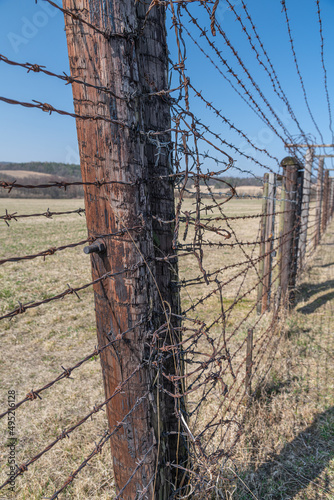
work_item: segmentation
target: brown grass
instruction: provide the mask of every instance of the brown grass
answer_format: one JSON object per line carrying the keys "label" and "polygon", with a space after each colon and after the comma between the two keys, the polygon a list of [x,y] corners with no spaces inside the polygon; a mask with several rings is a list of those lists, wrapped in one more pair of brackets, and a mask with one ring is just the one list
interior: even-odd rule
{"label": "brown grass", "polygon": [[45,180],[49,179],[50,180],[55,177],[55,175],[46,173],[30,171],[22,170],[1,170],[1,174],[8,175],[18,180],[26,178],[45,178]]}
{"label": "brown grass", "polygon": [[[258,499],[292,499],[299,500],[334,499],[334,339],[333,328],[334,298],[334,267],[332,247],[334,240],[334,222],[317,250],[300,280],[297,304],[293,312],[281,321],[282,329],[273,333],[281,336],[280,342],[264,384],[246,406],[247,410],[243,434],[229,459],[217,464],[211,464],[204,461],[202,474],[206,474],[214,498],[222,498],[239,500]],[[209,498],[207,493],[197,498]]]}
{"label": "brown grass", "polygon": [[[277,352],[274,364],[263,391],[259,393],[248,410],[245,431],[224,472],[217,477],[218,464],[210,465],[223,498],[239,499],[253,498],[247,488],[258,498],[329,498],[323,490],[330,487],[334,471],[329,443],[333,443],[333,372],[332,365],[333,345],[329,322],[333,309],[333,301],[329,300],[334,280],[330,245],[318,248],[313,261],[319,267],[310,267],[301,280],[299,302],[295,312],[284,322],[283,339]],[[93,350],[96,344],[92,290],[80,293],[80,301],[73,296],[32,310],[9,321],[2,321],[0,333],[3,355],[0,362],[1,408],[6,408],[8,390],[15,389],[19,401],[32,389],[36,389],[61,373],[61,366],[69,367]],[[99,362],[92,360],[73,373],[73,379],[63,381],[44,393],[42,400],[27,403],[16,411],[17,447],[17,464],[21,463],[39,451],[66,427],[70,426],[89,412],[95,404],[104,400]],[[46,258],[1,266],[0,312],[11,310],[19,303],[48,297],[66,289],[68,282],[72,287],[90,281],[90,260],[79,247]],[[28,469],[22,478],[17,479],[14,499],[40,499],[53,493],[91,451],[107,424],[104,411],[57,445]],[[2,221],[1,244],[1,258],[32,253],[54,246],[81,240],[86,237],[85,217],[68,215],[47,219],[27,219],[12,223],[8,229]],[[62,498],[81,499],[109,499],[114,497],[110,451],[106,446],[66,491]],[[51,200],[25,200],[0,200],[0,212],[32,213],[47,210],[71,210],[84,206],[80,200]],[[238,247],[208,248],[203,265],[208,272],[258,256],[258,246],[249,246],[242,251]],[[256,282],[256,269],[252,266],[247,270],[245,285],[240,277],[222,289],[225,308],[232,303],[239,289],[251,289]],[[261,212],[261,200],[231,200],[224,208],[226,215],[251,215]],[[240,241],[256,241],[259,219],[233,220],[233,229]],[[255,289],[234,308],[226,326],[230,332],[256,301]],[[214,289],[214,285],[197,284],[182,290],[183,309]],[[208,323],[220,315],[220,300],[217,293],[195,312]],[[201,276],[193,256],[180,257],[180,279]],[[205,419],[217,408],[217,396],[212,395],[196,425],[203,426]],[[255,317],[255,312],[241,327],[230,347],[236,349]],[[8,448],[1,447],[1,478],[6,477]],[[218,279],[223,283],[235,275],[237,268],[218,273]],[[6,417],[1,423],[2,443],[8,439]],[[205,238],[212,241],[224,241],[218,235],[205,233]],[[322,489],[313,482],[326,480],[328,485]],[[221,324],[212,329],[213,336],[221,333]],[[314,462],[319,461],[324,464],[318,474]],[[193,200],[187,200],[185,208],[191,211]],[[333,242],[333,230],[324,241]],[[193,235],[191,227],[186,242],[190,242]],[[293,481],[289,479],[286,469],[293,475]],[[215,209],[208,217],[219,215]],[[304,444],[308,432],[312,438]],[[264,317],[264,326],[270,321]],[[228,242],[236,241],[234,235]],[[287,445],[293,443],[292,451]]]}

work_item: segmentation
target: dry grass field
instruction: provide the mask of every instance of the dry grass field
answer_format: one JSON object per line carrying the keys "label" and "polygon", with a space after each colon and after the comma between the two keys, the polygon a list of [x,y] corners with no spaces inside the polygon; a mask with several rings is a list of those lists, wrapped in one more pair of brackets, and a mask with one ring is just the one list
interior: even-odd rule
{"label": "dry grass field", "polygon": [[8,175],[15,178],[19,180],[23,179],[27,177],[34,178],[42,178],[46,181],[50,180],[50,181],[56,176],[47,173],[37,172],[22,170],[1,170],[1,174]]}
{"label": "dry grass field", "polygon": [[259,499],[330,500],[334,498],[334,323],[334,261],[333,257],[334,235],[333,220],[330,227],[300,280],[296,307],[283,323],[282,338],[271,372],[264,387],[250,409],[244,433],[239,443],[237,452],[230,465],[231,481],[227,488],[227,498],[242,500],[255,498]]}
{"label": "dry grass field", "polygon": [[[248,408],[245,429],[234,454],[217,476],[217,489],[211,498],[242,499],[333,499],[334,457],[333,331],[334,265],[333,260],[334,222],[312,259],[299,284],[298,304],[292,314],[281,322],[282,327],[273,333],[280,338],[272,368],[265,383]],[[94,309],[92,288],[79,293],[80,300],[73,295],[30,310],[26,313],[0,323],[2,354],[0,361],[0,408],[6,409],[8,390],[15,390],[17,400],[51,380],[94,350],[96,343]],[[21,464],[39,451],[64,429],[73,425],[104,399],[99,361],[93,358],[67,378],[43,393],[42,399],[24,404],[16,411],[17,463]],[[65,290],[68,284],[73,287],[90,281],[90,260],[78,246],[48,257],[1,265],[0,314],[12,310],[21,303],[48,298]],[[40,500],[52,494],[91,451],[107,426],[105,412],[100,412],[29,467],[23,477],[17,479],[15,495],[5,491],[5,498]],[[45,249],[86,239],[85,217],[74,215],[56,216],[51,220],[41,217],[12,221],[9,228],[1,221],[1,258],[37,253]],[[244,340],[248,328],[256,316],[256,265],[231,267],[216,274],[218,282],[227,283],[223,290],[223,302],[226,310],[237,297],[241,298],[227,317],[226,330],[231,333],[245,316],[231,343],[232,349]],[[114,494],[111,470],[110,450],[106,447],[96,456],[60,498],[73,499],[112,499]],[[258,257],[258,245],[248,245],[241,248],[237,246],[207,247],[203,265],[207,273]],[[39,213],[49,208],[54,211],[74,210],[84,205],[80,200],[42,200],[0,199],[0,212]],[[240,241],[254,242],[258,236],[259,218],[231,220],[232,237],[228,241],[213,232],[205,231],[203,241],[233,243]],[[261,200],[239,199],[224,204],[224,214],[231,217],[255,215],[261,212]],[[186,310],[215,289],[214,283],[208,286],[201,282],[182,289],[182,309]],[[196,314],[208,324],[221,314],[220,297],[215,293],[196,308]],[[193,255],[180,256],[180,280],[202,276]],[[6,478],[8,446],[7,419],[1,421],[1,479]],[[206,402],[205,413],[211,413],[216,403],[214,398]],[[221,334],[221,324],[212,328],[212,336]],[[192,211],[193,200],[187,198],[185,209]],[[193,235],[191,226],[185,243],[190,242]],[[203,216],[218,217],[216,210]],[[204,422],[194,422],[194,430]],[[246,271],[236,278],[240,268]],[[216,475],[219,468],[216,463],[213,469]],[[231,230],[223,221],[221,227]],[[184,230],[181,226],[181,241]]]}

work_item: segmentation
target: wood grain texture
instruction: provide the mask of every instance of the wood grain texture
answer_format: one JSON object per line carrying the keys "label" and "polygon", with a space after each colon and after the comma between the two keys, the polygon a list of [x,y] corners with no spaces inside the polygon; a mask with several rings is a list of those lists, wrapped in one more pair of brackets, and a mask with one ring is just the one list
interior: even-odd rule
{"label": "wood grain texture", "polygon": [[[123,237],[105,239],[106,253],[91,256],[93,279],[107,272],[118,272],[139,264],[139,268],[98,284],[94,290],[98,341],[101,346],[141,321],[140,326],[124,336],[122,340],[103,352],[101,360],[106,397],[142,363],[146,363],[125,388],[124,393],[114,398],[107,408],[108,421],[111,431],[134,406],[138,398],[149,392],[149,396],[133,413],[122,430],[112,437],[111,444],[116,491],[120,491],[134,473],[132,478],[122,494],[123,499],[134,499],[147,487],[147,498],[166,499],[176,480],[174,470],[165,463],[180,462],[181,447],[178,443],[176,433],[179,423],[177,412],[181,402],[176,403],[166,392],[174,393],[174,386],[163,374],[179,374],[179,361],[169,352],[159,356],[159,346],[180,341],[174,327],[179,325],[169,313],[179,313],[179,297],[171,283],[177,279],[177,263],[157,262],[153,258],[166,256],[172,252],[173,225],[159,224],[151,215],[166,220],[174,218],[173,183],[167,176],[171,173],[170,133],[159,135],[160,146],[153,137],[139,132],[162,131],[170,129],[170,112],[168,99],[144,94],[168,88],[165,12],[161,7],[152,8],[142,30],[148,5],[143,2],[108,0],[63,0],[64,7],[103,29],[115,33],[132,33],[128,36],[106,38],[78,21],[66,15],[65,20],[71,74],[90,83],[110,89],[118,98],[79,84],[72,84],[75,110],[78,114],[96,114],[124,122],[126,127],[102,121],[76,121],[83,181],[108,180],[117,183],[103,187],[85,186],[85,202],[89,237],[109,233],[125,227],[130,229]],[[153,333],[167,321],[170,327],[162,329],[153,346]],[[135,473],[136,465],[153,445],[142,466]],[[142,225],[141,231],[130,231],[134,226]]]}
{"label": "wood grain texture", "polygon": [[287,156],[281,163],[284,172],[283,177],[283,191],[285,198],[285,211],[284,215],[283,232],[280,243],[282,247],[281,253],[280,270],[280,276],[281,298],[287,306],[293,306],[295,298],[295,291],[297,272],[297,260],[299,243],[301,208],[302,192],[303,172],[297,160]]}

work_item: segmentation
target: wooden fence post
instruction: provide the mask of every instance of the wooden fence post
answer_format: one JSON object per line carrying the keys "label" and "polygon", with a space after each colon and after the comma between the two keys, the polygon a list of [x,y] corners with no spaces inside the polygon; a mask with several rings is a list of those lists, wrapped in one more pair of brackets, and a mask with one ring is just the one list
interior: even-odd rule
{"label": "wooden fence post", "polygon": [[299,267],[303,268],[305,259],[307,238],[308,225],[309,213],[310,197],[311,185],[311,179],[313,159],[313,148],[309,148],[306,153],[305,157],[305,161],[303,181],[303,192],[301,212],[301,226],[299,244]]}
{"label": "wooden fence post", "polygon": [[281,300],[281,277],[282,247],[282,243],[284,231],[284,217],[286,208],[285,195],[285,187],[283,181],[283,176],[279,175],[277,177],[277,181],[281,181],[280,196],[278,200],[276,200],[276,206],[279,202],[279,208],[280,216],[279,214],[278,233],[278,240],[277,259],[277,263],[276,267],[277,271],[277,276],[275,282],[275,310],[278,310]]}
{"label": "wooden fence post", "polygon": [[285,197],[285,213],[283,214],[283,225],[282,234],[280,242],[281,247],[280,262],[280,296],[281,302],[289,307],[293,306],[295,298],[295,291],[298,261],[297,260],[298,250],[302,192],[302,185],[303,173],[297,158],[287,157],[282,160],[281,164],[283,168],[283,193]]}
{"label": "wooden fence post", "polygon": [[260,259],[259,264],[259,273],[260,281],[258,285],[257,296],[257,313],[261,314],[262,310],[263,288],[264,266],[265,243],[266,227],[267,210],[268,206],[267,203],[269,184],[269,175],[267,172],[264,176],[263,190],[262,213],[260,231],[260,248],[259,255]]}
{"label": "wooden fence post", "polygon": [[330,215],[330,219],[332,219],[334,210],[334,178],[330,178],[330,212],[329,210]]}
{"label": "wooden fence post", "polygon": [[270,173],[268,179],[268,193],[266,215],[265,238],[263,269],[263,282],[262,305],[262,314],[270,309],[272,275],[273,247],[273,243],[275,223],[275,207],[276,185],[276,176],[274,173]]}
{"label": "wooden fence post", "polygon": [[322,212],[321,231],[321,235],[323,235],[326,230],[328,222],[329,214],[329,202],[330,192],[329,171],[330,170],[326,169],[324,175],[323,199],[322,202]]}
{"label": "wooden fence post", "polygon": [[321,234],[321,229],[322,209],[323,187],[323,178],[324,162],[324,158],[320,157],[318,167],[318,173],[316,191],[316,226],[314,246],[316,247],[319,245]]}
{"label": "wooden fence post", "polygon": [[247,396],[251,396],[251,382],[252,378],[253,350],[253,330],[251,327],[247,332],[247,341],[246,366],[245,387],[245,392]]}
{"label": "wooden fence post", "polygon": [[[106,274],[114,276],[98,282],[94,287],[98,343],[102,347],[112,340],[114,344],[100,354],[105,392],[107,399],[122,387],[106,408],[111,432],[125,419],[120,428],[110,439],[116,490],[124,500],[134,500],[141,491],[146,491],[145,498],[167,500],[184,475],[166,463],[186,465],[185,447],[180,427],[180,412],[183,402],[170,396],[175,390],[174,375],[182,375],[182,362],[167,349],[161,353],[159,347],[181,342],[180,333],[174,329],[178,326],[179,296],[172,284],[177,278],[177,264],[156,258],[173,254],[173,228],[171,224],[160,224],[158,220],[169,220],[174,218],[174,194],[171,165],[170,104],[165,95],[148,95],[168,88],[168,60],[165,23],[165,8],[155,5],[146,18],[147,3],[130,0],[63,0],[63,7],[73,13],[74,17],[65,14],[65,20],[71,75],[77,79],[93,85],[87,86],[72,82],[75,111],[78,115],[91,115],[105,118],[90,120],[76,119],[83,181],[92,183],[85,186],[85,203],[89,238],[116,233],[114,237],[103,237],[106,252],[91,254],[93,280]],[[77,19],[76,14],[109,35],[105,36]],[[148,131],[160,131],[158,140]],[[105,88],[108,92],[97,90],[94,86]],[[120,385],[130,377],[125,386]]]}

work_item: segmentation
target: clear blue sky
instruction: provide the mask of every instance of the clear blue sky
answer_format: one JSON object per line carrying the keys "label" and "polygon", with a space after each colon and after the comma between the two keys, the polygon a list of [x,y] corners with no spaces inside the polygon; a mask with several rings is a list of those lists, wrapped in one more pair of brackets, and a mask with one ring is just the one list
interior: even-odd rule
{"label": "clear blue sky", "polygon": [[[0,0],[1,54],[15,61],[35,63],[45,66],[56,73],[69,72],[63,15],[41,0],[4,0]],[[10,105],[0,102],[1,119],[0,124],[1,150],[0,161],[57,161],[71,163],[79,163],[75,124],[75,119]],[[207,61],[184,33],[187,44],[187,56],[186,67],[192,83],[210,101],[239,128],[243,130],[259,147],[264,147],[280,159],[286,155],[282,142],[258,119]],[[327,143],[331,141],[328,113],[320,55],[320,39],[315,0],[287,0],[292,29],[298,60],[312,111]],[[320,140],[307,111],[289,45],[285,21],[279,0],[247,0],[248,7],[295,113],[304,130]],[[34,99],[68,111],[73,111],[71,87],[56,79],[10,66],[0,62],[0,96],[30,102]],[[226,2],[221,0],[216,16],[268,100],[284,121],[291,134],[297,134],[298,130],[289,116],[282,101],[275,97],[270,81],[259,65],[232,12],[228,11]],[[320,0],[325,40],[325,61],[327,70],[329,93],[332,98],[334,82],[334,67],[331,49],[334,45],[334,0]],[[193,96],[190,104],[194,114],[225,139],[248,153],[254,154],[241,138],[218,120]],[[215,42],[232,67],[236,69],[249,89],[246,75],[242,72],[222,38],[217,34]],[[192,6],[192,10],[200,20],[201,25],[209,27],[210,23],[202,8]],[[259,167],[236,156],[239,167],[251,169],[257,174],[264,173]],[[169,32],[171,56],[176,59],[173,31]],[[232,0],[237,10],[242,14],[241,0]],[[259,160],[273,166],[264,156],[256,155]],[[190,26],[191,34],[196,35],[196,27]],[[201,44],[206,47],[205,40],[201,39]],[[182,21],[188,21],[185,14]]]}

